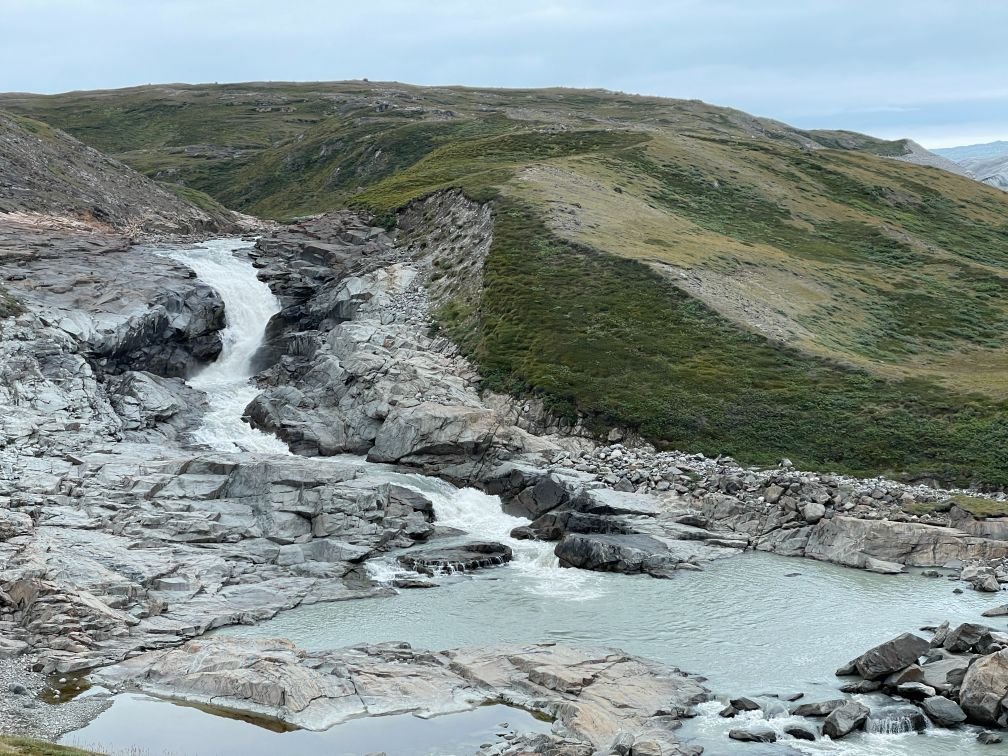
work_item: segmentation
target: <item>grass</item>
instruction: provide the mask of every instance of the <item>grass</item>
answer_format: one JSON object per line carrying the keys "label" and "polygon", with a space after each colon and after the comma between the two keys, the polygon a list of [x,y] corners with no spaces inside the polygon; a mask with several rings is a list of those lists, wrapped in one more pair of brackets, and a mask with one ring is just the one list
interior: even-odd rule
{"label": "grass", "polygon": [[1008,502],[994,500],[960,494],[939,502],[918,502],[904,507],[904,511],[912,514],[921,515],[936,513],[946,513],[955,505],[965,510],[978,519],[984,519],[990,517],[1008,517]]}
{"label": "grass", "polygon": [[537,393],[562,415],[583,414],[600,432],[615,424],[635,427],[658,444],[766,463],[785,455],[804,467],[939,478],[958,483],[1008,484],[1008,412],[1008,195],[957,176],[880,157],[902,155],[907,145],[845,132],[806,132],[703,103],[582,90],[500,90],[413,87],[387,83],[335,83],[152,87],[54,96],[0,95],[0,105],[59,126],[155,177],[172,177],[230,207],[282,220],[344,206],[362,208],[389,226],[398,207],[447,186],[496,205],[495,229],[480,301],[448,302],[437,314],[436,327],[451,334],[477,362],[494,389]]}
{"label": "grass", "polygon": [[663,446],[699,450],[711,455],[729,453],[749,462],[772,463],[786,454],[800,466],[865,474],[881,471],[914,475],[935,475],[946,480],[1008,482],[1008,406],[981,396],[952,396],[935,385],[919,380],[889,381],[778,345],[739,329],[638,262],[606,255],[567,242],[550,233],[531,209],[505,199],[499,204],[494,241],[487,261],[483,304],[475,316],[460,303],[439,312],[439,327],[461,342],[480,364],[489,386],[499,390],[539,393],[560,414],[583,413],[600,433],[617,424],[633,426]]}
{"label": "grass", "polygon": [[97,756],[94,752],[81,750],[57,745],[48,742],[22,738],[0,736],[0,754],[9,754],[13,756]]}

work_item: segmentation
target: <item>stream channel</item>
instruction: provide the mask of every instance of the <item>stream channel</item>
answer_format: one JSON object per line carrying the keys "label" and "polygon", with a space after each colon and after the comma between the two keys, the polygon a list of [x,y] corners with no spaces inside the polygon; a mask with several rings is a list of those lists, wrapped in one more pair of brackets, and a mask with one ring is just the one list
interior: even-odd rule
{"label": "stream channel", "polygon": [[[511,529],[528,521],[502,513],[499,500],[472,489],[458,489],[438,479],[403,473],[355,459],[371,473],[425,493],[433,502],[438,523],[511,546],[516,558],[506,566],[468,575],[441,576],[438,588],[405,590],[389,597],[316,605],[287,611],[257,626],[224,628],[221,633],[259,637],[284,637],[307,649],[335,648],[365,642],[404,641],[433,651],[468,645],[539,641],[612,646],[705,676],[717,700],[701,705],[699,714],[680,730],[681,741],[705,746],[707,754],[836,754],[888,756],[997,753],[1001,747],[978,745],[974,728],[906,733],[860,733],[839,741],[803,742],[782,733],[794,721],[784,709],[764,722],[762,712],[725,720],[716,715],[728,697],[803,692],[803,702],[842,697],[834,669],[871,647],[904,632],[942,622],[982,621],[981,612],[997,603],[994,596],[969,591],[953,596],[953,582],[917,575],[883,576],[808,560],[748,552],[668,580],[561,569],[550,544],[510,539]],[[427,720],[408,715],[355,720],[322,733],[282,729],[134,694],[123,694],[91,724],[62,738],[61,743],[101,748],[104,752],[179,756],[309,754],[471,754],[506,731],[547,731],[549,725],[522,711],[498,705]],[[242,423],[243,410],[255,395],[250,365],[267,323],[280,306],[266,285],[258,280],[240,241],[224,238],[191,249],[163,251],[188,265],[223,297],[228,319],[221,358],[189,381],[209,396],[210,408],[194,440],[213,449],[288,454],[285,444]],[[727,731],[758,721],[778,731],[779,742],[765,745],[729,741]],[[392,581],[399,568],[386,556],[367,565],[375,580]],[[890,704],[883,696],[854,696],[873,707]]]}

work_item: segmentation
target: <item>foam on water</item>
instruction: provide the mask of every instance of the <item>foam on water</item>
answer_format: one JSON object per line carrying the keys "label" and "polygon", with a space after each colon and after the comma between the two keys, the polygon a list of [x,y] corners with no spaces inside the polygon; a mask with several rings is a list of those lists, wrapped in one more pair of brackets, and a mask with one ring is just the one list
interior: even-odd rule
{"label": "foam on water", "polygon": [[251,383],[253,356],[261,344],[264,331],[271,317],[281,309],[278,301],[266,284],[258,280],[255,269],[247,257],[234,255],[236,251],[249,248],[249,244],[238,239],[220,239],[206,242],[197,247],[172,251],[170,256],[193,269],[200,280],[214,288],[224,301],[227,325],[222,334],[223,350],[218,359],[187,381],[190,385],[206,393],[210,405],[202,424],[192,435],[192,440],[216,450],[232,452],[241,451],[288,454],[287,446],[276,437],[254,429],[242,420],[245,408],[260,391]]}

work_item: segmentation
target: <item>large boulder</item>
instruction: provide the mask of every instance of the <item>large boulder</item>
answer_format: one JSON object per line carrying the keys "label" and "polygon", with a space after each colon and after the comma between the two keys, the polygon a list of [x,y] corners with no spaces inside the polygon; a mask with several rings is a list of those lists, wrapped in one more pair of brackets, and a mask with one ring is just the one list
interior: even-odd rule
{"label": "large boulder", "polygon": [[879,680],[912,664],[916,663],[919,658],[928,652],[930,645],[928,641],[911,633],[905,633],[898,637],[870,649],[852,662],[858,674],[867,680]]}
{"label": "large boulder", "polygon": [[971,721],[983,724],[997,724],[999,717],[1004,709],[1002,701],[1008,693],[1008,648],[977,659],[967,670],[961,687],[959,703],[963,710]]}
{"label": "large boulder", "polygon": [[630,574],[644,573],[657,577],[669,577],[675,569],[697,569],[701,561],[729,553],[727,549],[717,549],[698,542],[677,541],[641,534],[592,534],[568,533],[557,545],[554,552],[563,567],[572,567],[597,571]]}

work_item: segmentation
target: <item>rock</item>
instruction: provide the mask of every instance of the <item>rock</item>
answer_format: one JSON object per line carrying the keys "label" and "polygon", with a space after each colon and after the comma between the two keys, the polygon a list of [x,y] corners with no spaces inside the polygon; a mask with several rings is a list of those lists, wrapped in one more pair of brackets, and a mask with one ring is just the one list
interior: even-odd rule
{"label": "rock", "polygon": [[835,740],[840,739],[852,732],[863,728],[868,718],[870,711],[866,706],[855,701],[845,701],[842,705],[833,710],[825,719],[823,725],[823,734]]}
{"label": "rock", "polygon": [[1008,616],[1008,604],[1004,604],[987,610],[982,613],[982,616],[987,617],[997,617]]}
{"label": "rock", "polygon": [[7,690],[10,694],[18,696],[22,696],[27,694],[28,690],[25,686],[18,683],[11,683],[7,686]]}
{"label": "rock", "polygon": [[863,694],[875,692],[881,689],[882,685],[879,681],[865,680],[858,680],[858,681],[846,684],[840,687],[840,691],[849,694]]}
{"label": "rock", "polygon": [[696,568],[701,560],[722,556],[731,552],[704,545],[699,542],[682,542],[645,535],[566,534],[554,550],[561,567],[573,567],[590,570],[631,574],[643,573],[658,577],[668,577],[677,569]]}
{"label": "rock", "polygon": [[483,568],[500,566],[512,560],[513,553],[510,547],[496,542],[472,542],[456,547],[416,549],[407,552],[397,557],[398,561],[405,566],[428,575],[435,575],[445,573],[467,572]]}
{"label": "rock", "polygon": [[978,658],[966,671],[962,684],[959,697],[959,704],[971,722],[982,724],[997,724],[1003,710],[1001,702],[1008,692],[1008,650],[1003,650]]}
{"label": "rock", "polygon": [[935,696],[936,692],[935,689],[921,682],[906,682],[897,686],[896,690],[899,695],[910,700],[919,701]]}
{"label": "rock", "polygon": [[815,733],[811,730],[800,725],[789,725],[784,728],[784,732],[797,740],[816,741]]}
{"label": "rock", "polygon": [[821,503],[811,502],[802,507],[802,515],[805,521],[811,524],[817,523],[825,517],[826,509]]}
{"label": "rock", "polygon": [[94,673],[101,684],[137,689],[182,700],[208,704],[237,713],[253,713],[306,729],[323,730],[353,718],[408,712],[424,717],[474,709],[485,703],[502,701],[556,717],[554,732],[600,750],[635,739],[630,753],[637,752],[637,742],[658,739],[678,726],[677,712],[684,712],[710,695],[697,681],[677,670],[603,648],[576,649],[552,644],[465,649],[439,652],[412,649],[408,644],[395,643],[307,653],[282,640],[256,640],[218,636],[195,640],[175,649],[145,653]]}
{"label": "rock", "polygon": [[772,730],[768,728],[760,728],[740,729],[736,728],[729,731],[728,737],[733,740],[744,742],[748,742],[769,743],[776,742],[777,738],[776,733]]}
{"label": "rock", "polygon": [[1003,739],[1000,733],[989,731],[981,731],[977,737],[977,741],[984,745],[1001,743]]}
{"label": "rock", "polygon": [[919,705],[930,720],[940,727],[953,727],[965,721],[967,717],[958,704],[943,696],[935,696],[924,699]]}
{"label": "rock", "polygon": [[960,653],[973,651],[984,652],[992,641],[992,629],[983,625],[972,623],[964,623],[947,632],[942,645],[946,650],[955,653]]}
{"label": "rock", "polygon": [[790,712],[793,716],[812,717],[823,717],[827,716],[847,702],[847,699],[836,699],[832,700],[802,704],[792,708]]}
{"label": "rock", "polygon": [[630,756],[635,740],[634,734],[622,731],[618,733],[609,747],[609,753],[621,756]]}
{"label": "rock", "polygon": [[914,663],[930,649],[929,642],[918,636],[908,633],[904,633],[896,638],[874,647],[857,658],[854,663],[858,673],[864,678],[870,680],[879,680]]}
{"label": "rock", "polygon": [[719,716],[723,718],[733,718],[738,715],[739,711],[732,705],[728,705],[719,711]]}
{"label": "rock", "polygon": [[733,708],[740,712],[745,711],[753,711],[760,710],[761,706],[756,702],[749,698],[743,697],[731,699],[730,704]]}

